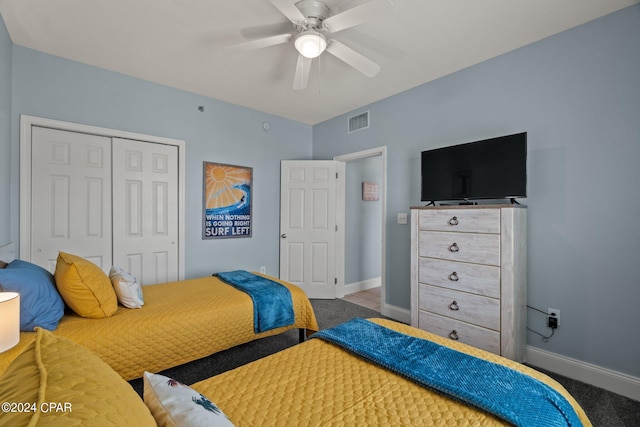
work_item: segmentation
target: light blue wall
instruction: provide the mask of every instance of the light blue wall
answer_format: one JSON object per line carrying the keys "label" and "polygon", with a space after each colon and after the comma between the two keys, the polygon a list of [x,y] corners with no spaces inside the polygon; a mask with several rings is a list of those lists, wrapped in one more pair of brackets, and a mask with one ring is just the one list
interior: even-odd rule
{"label": "light blue wall", "polygon": [[[264,265],[269,273],[277,275],[279,268],[279,197],[280,163],[281,159],[311,159],[311,126],[269,115],[245,108],[34,51],[15,45],[12,54],[13,68],[12,135],[10,147],[14,166],[19,164],[19,118],[22,114],[179,139],[186,141],[186,277],[208,275],[215,271],[238,268],[257,269]],[[203,160],[253,167],[254,215],[253,236],[249,238],[214,240],[201,240],[202,166]],[[19,242],[18,219],[19,212],[18,168],[11,169],[11,219],[9,223],[0,209],[0,224],[11,229],[11,241]],[[268,121],[272,127],[268,132],[263,130],[262,121]],[[7,151],[7,141],[1,141],[0,149]],[[204,106],[205,112],[199,112],[197,106]]]}
{"label": "light blue wall", "polygon": [[[370,130],[346,134],[346,114],[313,127],[314,158],[322,159],[384,145],[388,146],[388,163],[386,303],[408,309],[410,305],[410,227],[395,224],[395,214],[420,203],[420,151],[427,149],[523,131],[528,131],[528,199],[522,201],[528,205],[528,303],[545,311],[549,306],[561,310],[561,325],[548,344],[530,332],[527,344],[638,377],[640,373],[640,341],[638,331],[640,323],[640,189],[640,4],[362,108],[371,110]],[[546,333],[543,315],[529,311],[528,326]]]}
{"label": "light blue wall", "polygon": [[[349,226],[345,228],[345,281],[346,285],[380,277],[381,271],[381,237],[382,211],[381,200],[375,201],[362,201],[362,181],[381,183],[382,177],[382,158],[377,156],[346,163],[345,196],[345,221]],[[382,189],[379,184],[380,200],[382,196]]]}
{"label": "light blue wall", "polygon": [[10,242],[10,211],[9,196],[10,198],[11,148],[10,142],[11,134],[11,78],[12,74],[11,63],[12,43],[2,20],[0,18],[0,246]]}

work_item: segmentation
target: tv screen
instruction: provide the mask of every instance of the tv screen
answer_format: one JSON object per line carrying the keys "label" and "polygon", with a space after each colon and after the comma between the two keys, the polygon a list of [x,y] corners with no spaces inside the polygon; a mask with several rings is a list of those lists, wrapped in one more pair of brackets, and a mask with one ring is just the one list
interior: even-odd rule
{"label": "tv screen", "polygon": [[426,151],[422,151],[421,164],[422,183],[421,190],[421,200],[430,202],[452,200],[493,199],[526,197],[527,174],[526,169],[527,147],[527,132],[515,134]]}

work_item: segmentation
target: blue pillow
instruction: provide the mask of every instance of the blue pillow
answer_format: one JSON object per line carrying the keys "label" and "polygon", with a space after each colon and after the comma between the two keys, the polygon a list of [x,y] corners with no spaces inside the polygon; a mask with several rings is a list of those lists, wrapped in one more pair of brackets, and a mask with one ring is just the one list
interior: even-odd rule
{"label": "blue pillow", "polygon": [[11,291],[20,293],[20,331],[32,332],[36,326],[49,330],[55,330],[64,313],[64,303],[55,286],[53,275],[40,266],[21,260],[14,260],[3,269],[0,269],[0,289],[4,291]]}

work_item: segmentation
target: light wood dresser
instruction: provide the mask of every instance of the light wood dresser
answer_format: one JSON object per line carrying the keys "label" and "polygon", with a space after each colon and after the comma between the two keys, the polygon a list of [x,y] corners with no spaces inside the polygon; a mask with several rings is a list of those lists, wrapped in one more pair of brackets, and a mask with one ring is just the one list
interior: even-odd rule
{"label": "light wood dresser", "polygon": [[411,209],[411,325],[421,329],[475,346],[517,361],[523,361],[525,356],[526,332],[526,208],[520,205],[472,205],[474,206],[416,207]]}

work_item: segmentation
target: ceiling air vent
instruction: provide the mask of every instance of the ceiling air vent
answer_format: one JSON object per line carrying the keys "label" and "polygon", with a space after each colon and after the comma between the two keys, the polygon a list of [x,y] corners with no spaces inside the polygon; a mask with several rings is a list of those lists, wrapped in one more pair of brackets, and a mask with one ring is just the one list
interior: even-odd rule
{"label": "ceiling air vent", "polygon": [[348,118],[348,133],[350,133],[364,129],[369,128],[369,111],[367,111]]}

